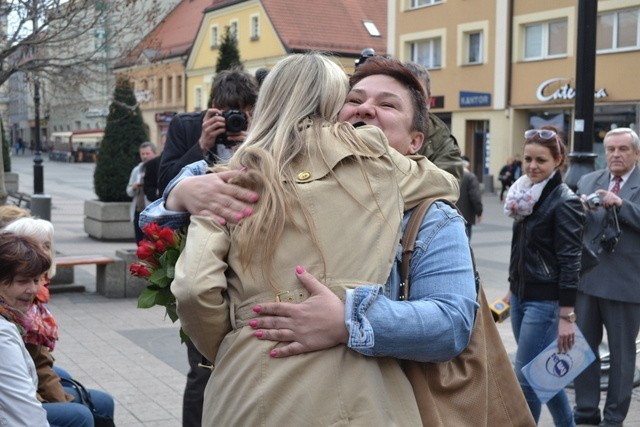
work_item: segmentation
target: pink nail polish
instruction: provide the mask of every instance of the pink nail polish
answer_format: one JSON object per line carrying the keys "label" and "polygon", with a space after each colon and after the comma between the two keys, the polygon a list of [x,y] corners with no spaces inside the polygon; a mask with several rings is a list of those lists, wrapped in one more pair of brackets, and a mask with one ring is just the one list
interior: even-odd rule
{"label": "pink nail polish", "polygon": [[296,266],[295,270],[297,274],[303,274],[305,270],[304,269],[302,266]]}
{"label": "pink nail polish", "polygon": [[271,350],[273,351],[270,351],[269,355],[272,357],[277,357],[278,353],[276,350]]}
{"label": "pink nail polish", "polygon": [[245,208],[243,211],[243,215],[246,216],[248,216],[252,214],[253,212],[254,211],[250,208]]}
{"label": "pink nail polish", "polygon": [[253,328],[255,328],[256,327],[258,323],[256,319],[249,321],[248,325]]}
{"label": "pink nail polish", "polygon": [[249,198],[252,202],[256,202],[258,199],[258,195],[256,194],[252,194]]}
{"label": "pink nail polish", "polygon": [[263,332],[261,331],[255,331],[253,334],[254,336],[259,338],[263,337]]}
{"label": "pink nail polish", "polygon": [[255,306],[251,309],[256,313],[260,313],[262,309],[262,307],[258,305],[256,306]]}
{"label": "pink nail polish", "polygon": [[222,218],[219,220],[220,225],[221,224],[222,225],[226,225],[226,220]]}
{"label": "pink nail polish", "polygon": [[243,214],[241,213],[236,213],[235,215],[234,213],[234,219],[237,221],[241,221],[239,220],[243,219]]}

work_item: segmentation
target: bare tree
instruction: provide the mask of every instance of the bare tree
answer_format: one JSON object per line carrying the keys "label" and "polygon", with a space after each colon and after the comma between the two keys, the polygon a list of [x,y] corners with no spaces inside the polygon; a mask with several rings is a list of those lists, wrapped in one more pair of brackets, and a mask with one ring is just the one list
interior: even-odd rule
{"label": "bare tree", "polygon": [[[47,99],[58,105],[76,105],[83,103],[107,107],[114,82],[112,64],[155,26],[179,0],[0,0],[0,86],[13,75],[23,73],[26,79],[36,79],[48,88]],[[5,203],[4,177],[0,170],[0,204]]]}

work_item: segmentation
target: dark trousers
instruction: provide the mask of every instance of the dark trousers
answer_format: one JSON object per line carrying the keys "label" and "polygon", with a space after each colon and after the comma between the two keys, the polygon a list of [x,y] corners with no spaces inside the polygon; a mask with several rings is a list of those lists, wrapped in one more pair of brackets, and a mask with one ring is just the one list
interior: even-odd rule
{"label": "dark trousers", "polygon": [[509,184],[505,182],[501,181],[500,202],[501,201],[503,201],[505,191],[507,191]]}
{"label": "dark trousers", "polygon": [[206,368],[197,366],[207,360],[202,355],[195,347],[191,341],[187,341],[187,352],[190,369],[187,375],[187,379],[183,399],[183,427],[200,427],[202,424],[202,420],[204,393],[205,388],[212,371]]}

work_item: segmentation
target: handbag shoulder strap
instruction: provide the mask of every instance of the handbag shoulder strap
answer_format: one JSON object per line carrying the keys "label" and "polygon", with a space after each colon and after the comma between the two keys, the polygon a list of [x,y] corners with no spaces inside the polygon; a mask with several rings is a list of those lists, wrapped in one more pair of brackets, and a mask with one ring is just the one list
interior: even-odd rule
{"label": "handbag shoulder strap", "polygon": [[[456,205],[445,199],[428,198],[424,200],[412,211],[411,216],[401,238],[402,252],[402,256],[400,268],[401,279],[399,300],[408,301],[410,292],[410,264],[413,253],[415,249],[415,244],[420,227],[428,210],[434,202],[439,201],[443,202],[459,212]],[[476,267],[475,257],[472,248],[469,246],[475,279],[476,291],[480,289],[480,277]]]}

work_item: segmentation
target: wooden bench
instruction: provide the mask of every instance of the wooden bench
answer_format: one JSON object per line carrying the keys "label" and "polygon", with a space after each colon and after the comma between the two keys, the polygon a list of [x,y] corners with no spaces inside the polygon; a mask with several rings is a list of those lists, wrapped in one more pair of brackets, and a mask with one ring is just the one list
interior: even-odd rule
{"label": "wooden bench", "polygon": [[12,191],[8,191],[8,197],[7,202],[14,205],[19,207],[23,207],[29,209],[31,205],[31,195],[22,192]]}
{"label": "wooden bench", "polygon": [[108,297],[125,297],[125,264],[123,260],[102,255],[74,255],[72,256],[55,256],[55,263],[57,268],[68,267],[73,267],[81,265],[96,265],[96,291],[101,294]]}

